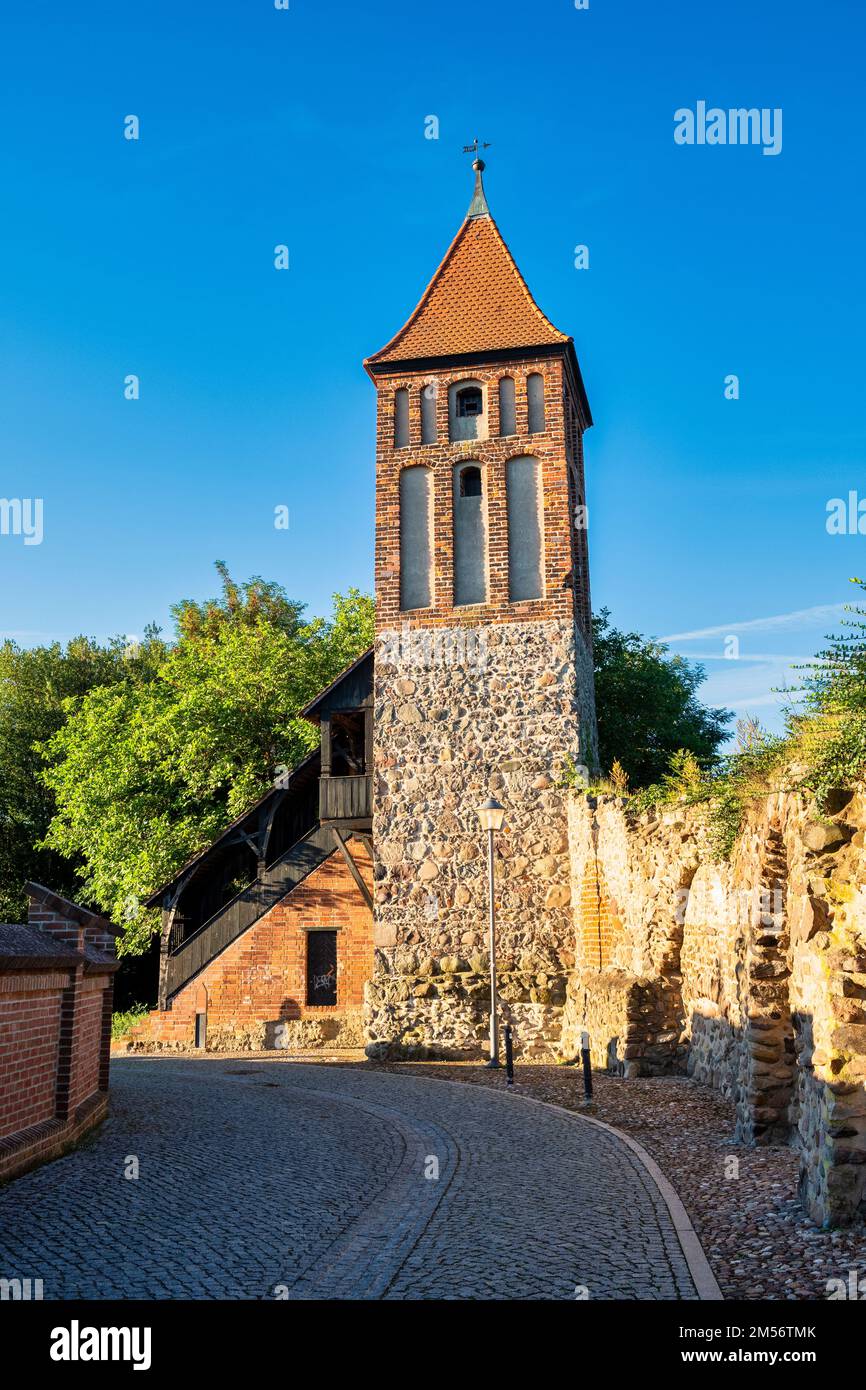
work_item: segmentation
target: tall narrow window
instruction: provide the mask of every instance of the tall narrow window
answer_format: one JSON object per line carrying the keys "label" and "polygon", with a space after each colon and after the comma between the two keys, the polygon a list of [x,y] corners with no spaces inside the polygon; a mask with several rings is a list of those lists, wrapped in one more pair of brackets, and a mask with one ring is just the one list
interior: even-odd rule
{"label": "tall narrow window", "polygon": [[509,564],[509,597],[512,602],[543,597],[542,556],[542,530],[540,484],[540,470],[538,460],[532,457],[523,457],[509,460],[506,466],[506,476]]}
{"label": "tall narrow window", "polygon": [[430,469],[421,465],[414,465],[401,470],[399,483],[400,511],[400,605],[403,610],[430,607],[432,602],[432,527],[433,477]]}
{"label": "tall narrow window", "polygon": [[529,434],[542,433],[545,427],[544,377],[539,373],[533,373],[527,377],[528,425]]}
{"label": "tall narrow window", "polygon": [[422,445],[434,444],[437,439],[436,408],[437,398],[437,386],[435,382],[429,382],[421,390],[421,419]]}
{"label": "tall narrow window", "polygon": [[338,1003],[337,986],[337,932],[332,930],[309,930],[307,934],[307,973],[306,1004],[314,1006],[334,1006]]}
{"label": "tall narrow window", "polygon": [[409,394],[407,389],[401,388],[395,392],[394,411],[394,445],[398,448],[408,447],[409,441]]}
{"label": "tall narrow window", "polygon": [[486,527],[481,469],[476,464],[463,464],[454,468],[453,511],[454,560],[454,605],[485,603],[487,598],[487,584]]}
{"label": "tall narrow window", "polygon": [[499,412],[500,424],[499,433],[503,436],[508,436],[516,434],[515,389],[515,384],[513,378],[507,376],[500,379],[499,386]]}

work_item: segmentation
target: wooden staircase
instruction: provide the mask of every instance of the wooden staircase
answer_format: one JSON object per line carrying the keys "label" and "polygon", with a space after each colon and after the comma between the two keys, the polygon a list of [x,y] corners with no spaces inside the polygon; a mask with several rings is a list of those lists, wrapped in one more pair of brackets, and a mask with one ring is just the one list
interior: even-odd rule
{"label": "wooden staircase", "polygon": [[193,977],[276,904],[311,872],[322,864],[338,846],[333,832],[328,825],[318,825],[299,840],[256,879],[171,952],[166,963],[166,998],[169,1005],[172,997]]}

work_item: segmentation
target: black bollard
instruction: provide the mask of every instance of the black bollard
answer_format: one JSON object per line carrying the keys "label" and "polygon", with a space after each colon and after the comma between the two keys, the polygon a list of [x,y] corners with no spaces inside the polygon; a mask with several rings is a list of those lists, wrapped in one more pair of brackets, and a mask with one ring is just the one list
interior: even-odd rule
{"label": "black bollard", "polygon": [[514,1085],[514,1073],[512,1031],[510,1026],[506,1025],[504,1030],[506,1061],[507,1086]]}
{"label": "black bollard", "polygon": [[590,1052],[590,1039],[588,1031],[583,1031],[581,1037],[581,1050],[584,1084],[584,1104],[588,1105],[592,1104],[593,1094]]}

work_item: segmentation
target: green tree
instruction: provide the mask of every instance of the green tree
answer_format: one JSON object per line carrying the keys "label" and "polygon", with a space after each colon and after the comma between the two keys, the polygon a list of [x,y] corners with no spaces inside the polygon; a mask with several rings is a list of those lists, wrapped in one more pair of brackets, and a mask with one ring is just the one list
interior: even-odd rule
{"label": "green tree", "polygon": [[714,764],[732,716],[727,710],[702,706],[695,693],[705,678],[704,669],[680,656],[669,656],[667,646],[636,633],[624,633],[611,625],[609,610],[603,609],[593,619],[593,640],[600,765],[606,774],[617,760],[634,789],[660,781],[669,770],[671,757],[680,752],[692,753],[700,766],[708,768]]}
{"label": "green tree", "polygon": [[62,727],[70,711],[94,688],[141,679],[156,668],[165,651],[154,629],[147,632],[144,643],[132,646],[120,637],[103,646],[81,635],[62,645],[58,643],[25,649],[8,640],[0,644],[0,921],[25,921],[27,908],[22,885],[28,879],[44,882],[60,893],[74,897],[79,888],[76,859],[68,860],[50,848],[36,848],[45,835],[56,809],[52,790],[39,778],[42,762],[38,748]]}
{"label": "green tree", "polygon": [[44,749],[50,766],[42,774],[58,805],[44,844],[79,863],[86,895],[125,929],[124,950],[143,950],[155,926],[154,914],[142,910],[139,903],[205,845],[272,784],[278,768],[293,765],[316,745],[316,729],[297,712],[373,640],[373,604],[355,590],[335,597],[332,618],[303,623],[303,608],[276,586],[258,578],[238,586],[221,564],[221,597],[200,605],[187,600],[174,607],[176,639],[150,680],[96,688],[76,705]]}
{"label": "green tree", "polygon": [[[801,710],[788,710],[788,750],[791,761],[805,770],[801,784],[814,792],[821,806],[825,805],[827,794],[833,790],[861,785],[866,777],[866,607],[846,604],[845,631],[827,638],[829,646],[803,667],[806,673],[802,688],[797,692],[802,698]],[[850,581],[864,591],[866,582],[855,577]]]}

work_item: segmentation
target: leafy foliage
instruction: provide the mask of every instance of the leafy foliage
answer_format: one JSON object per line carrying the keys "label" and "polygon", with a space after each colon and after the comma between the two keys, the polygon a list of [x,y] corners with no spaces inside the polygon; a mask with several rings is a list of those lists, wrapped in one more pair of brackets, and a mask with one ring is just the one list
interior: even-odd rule
{"label": "leafy foliage", "polygon": [[629,781],[628,776],[619,759],[614,759],[611,769],[610,775],[610,779],[615,795],[624,796],[628,794],[629,786]]}
{"label": "leafy foliage", "polygon": [[710,784],[709,826],[713,858],[720,859],[728,857],[742,827],[749,804],[758,798],[778,789],[784,776],[786,748],[786,739],[770,735],[755,718],[743,718],[737,723],[737,746],[725,759]]}
{"label": "leafy foliage", "polygon": [[677,749],[670,755],[667,769],[657,783],[652,783],[636,793],[635,804],[641,808],[676,802],[692,804],[706,799],[710,785],[708,776],[690,749]]}
{"label": "leafy foliage", "polygon": [[133,1004],[129,1009],[116,1011],[112,1014],[111,1034],[112,1040],[119,1040],[137,1024],[145,1018],[149,1011],[148,1006],[144,1004]]}
{"label": "leafy foliage", "polygon": [[[803,668],[807,672],[801,691],[803,710],[789,713],[789,749],[792,762],[805,768],[802,784],[814,793],[819,806],[823,808],[829,792],[837,788],[852,788],[862,783],[866,769],[866,609],[856,604],[847,606],[844,620],[845,632],[828,638],[829,646]],[[866,582],[856,578],[850,582],[866,590]]]}
{"label": "leafy foliage", "polygon": [[43,840],[56,809],[52,790],[39,778],[42,762],[38,749],[58,731],[87,694],[97,687],[130,684],[151,676],[166,652],[156,629],[148,629],[143,643],[131,646],[119,638],[103,646],[81,635],[62,646],[60,642],[24,650],[8,639],[0,645],[0,920],[12,922],[27,920],[23,883],[30,878],[47,884],[67,897],[79,891],[76,859],[67,859],[52,849],[35,847]]}
{"label": "leafy foliage", "polygon": [[704,679],[704,669],[678,656],[668,656],[664,644],[613,628],[607,608],[593,618],[593,638],[600,763],[605,773],[617,761],[632,786],[645,787],[667,776],[671,756],[680,752],[692,753],[700,767],[712,766],[731,717],[728,711],[701,706],[695,692]]}
{"label": "leafy foliage", "polygon": [[728,857],[742,828],[749,804],[772,790],[779,790],[785,767],[786,739],[770,735],[753,717],[738,720],[736,749],[718,761],[715,767],[709,771],[700,767],[693,753],[680,749],[670,757],[668,770],[660,780],[634,794],[633,805],[640,810],[674,804],[695,805],[704,804],[711,856],[718,860]]}
{"label": "leafy foliage", "polygon": [[56,810],[43,844],[78,863],[84,894],[126,929],[121,951],[143,950],[155,926],[155,916],[139,904],[271,785],[278,770],[294,764],[316,745],[316,730],[297,712],[372,641],[373,602],[355,591],[335,596],[333,617],[303,622],[303,606],[289,599],[280,587],[257,578],[238,586],[221,564],[222,594],[203,605],[184,600],[173,611],[177,637],[148,679],[98,687],[66,710],[68,718],[43,747],[48,764],[41,777],[56,799]]}

